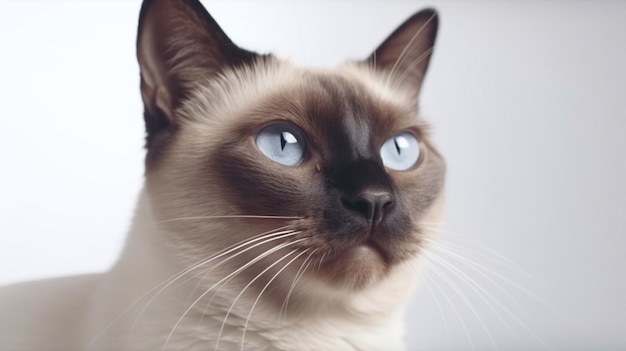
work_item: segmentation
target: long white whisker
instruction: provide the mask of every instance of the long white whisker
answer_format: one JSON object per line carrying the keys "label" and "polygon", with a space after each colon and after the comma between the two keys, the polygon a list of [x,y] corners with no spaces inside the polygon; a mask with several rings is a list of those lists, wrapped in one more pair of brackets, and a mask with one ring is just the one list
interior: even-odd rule
{"label": "long white whisker", "polygon": [[[270,254],[281,249],[286,246],[305,240],[305,238],[299,239],[292,242],[281,244],[267,251],[263,254],[248,262],[244,265],[232,273],[223,278],[214,284],[197,298],[184,312],[174,325],[167,338],[162,349],[165,350],[169,342],[175,331],[178,326],[193,307],[213,289],[220,284],[229,279],[233,276],[239,273],[265,257]],[[300,232],[293,232],[292,235],[295,235]]]}
{"label": "long white whisker", "polygon": [[327,253],[328,252],[324,252],[321,257],[318,264],[318,271],[320,271],[321,270],[321,266],[324,259]]}
{"label": "long white whisker", "polygon": [[[284,259],[297,251],[295,249],[284,256],[267,267],[247,284],[235,298],[233,302],[229,308],[225,316],[219,331],[215,347],[216,351],[218,350],[219,344],[225,325],[230,314],[236,303],[246,290],[251,285],[262,275]],[[275,248],[281,249],[294,244],[298,241],[294,241],[289,243],[283,244],[283,247],[278,246]],[[304,240],[304,238],[299,240]],[[275,252],[276,250],[272,251]]]}
{"label": "long white whisker", "polygon": [[[201,322],[208,308],[212,303],[213,299],[217,296],[222,287],[226,286],[230,281],[232,279],[245,267],[241,267],[241,268],[230,274],[226,278],[221,280],[210,288],[209,289],[211,292],[214,288],[218,288],[214,292],[212,297],[206,304],[203,310],[202,315],[200,320]],[[210,271],[211,271],[216,267],[222,264],[225,260],[215,265],[217,266],[212,267]],[[303,238],[296,241],[299,242],[304,240],[307,238]],[[256,247],[267,242],[263,243],[259,243],[259,245],[254,245]],[[294,235],[300,232],[294,232],[293,236]],[[241,252],[250,251],[247,249]],[[281,245],[290,245],[289,243]],[[251,249],[255,247],[251,247]],[[266,256],[260,257],[262,258]],[[259,260],[255,260],[255,262]],[[219,287],[216,285],[220,285]]]}
{"label": "long white whisker", "polygon": [[280,323],[281,317],[284,312],[286,318],[289,301],[290,297],[294,290],[297,284],[306,271],[313,261],[308,261],[312,256],[318,249],[316,249],[311,252],[303,262],[296,274],[284,301],[279,312],[278,321],[277,323]]}
{"label": "long white whisker", "polygon": [[[259,246],[272,241],[295,235],[295,231],[291,230],[282,230],[288,227],[284,226],[255,236],[238,245],[234,245],[225,250],[222,250],[223,253],[219,254],[219,256],[212,257],[211,260],[214,260],[239,249],[244,246],[258,242],[258,243],[247,248],[235,254],[215,265],[204,272],[192,290],[190,295],[194,295],[195,290],[208,274],[225,262],[229,260],[253,249]],[[278,232],[274,232],[275,230],[279,230]]]}
{"label": "long white whisker", "polygon": [[429,285],[430,284],[424,284],[429,292],[429,293],[433,298],[440,314],[444,327],[447,336],[449,337],[450,335],[450,330],[444,314],[440,300]]}
{"label": "long white whisker", "polygon": [[[295,235],[293,231],[288,230],[284,231],[264,233],[229,248],[218,253],[185,270],[178,274],[154,294],[141,310],[137,317],[136,317],[130,330],[131,334],[140,318],[145,312],[148,306],[165,290],[179,279],[190,272],[215,260],[229,254],[246,246],[251,245],[245,249],[238,252],[228,257],[212,267],[212,269],[235,257],[263,244]],[[250,245],[256,242],[256,244]]]}
{"label": "long white whisker", "polygon": [[536,294],[524,287],[508,278],[497,272],[479,263],[468,258],[462,256],[453,252],[449,254],[454,256],[460,260],[465,262],[469,265],[473,266],[493,276],[498,278],[532,298],[545,306],[550,308],[556,312],[560,313],[554,306]]}
{"label": "long white whisker", "polygon": [[[451,307],[457,318],[461,324],[469,343],[472,350],[474,351],[476,350],[475,346],[468,329],[461,315],[452,300],[446,292],[434,278],[430,277],[430,273],[433,265],[427,261],[423,261],[429,268],[425,270],[426,274],[424,275],[426,279],[434,285],[444,297],[445,299]],[[441,273],[434,272],[440,277],[441,279]]]}
{"label": "long white whisker", "polygon": [[216,219],[301,219],[304,217],[294,216],[273,216],[265,215],[267,216],[253,215],[218,215],[214,216],[207,216],[185,217],[175,218],[164,220],[159,221],[156,223],[164,223],[176,221],[193,220]]}
{"label": "long white whisker", "polygon": [[[430,265],[430,270],[438,274],[443,281],[451,287],[467,306],[475,317],[485,332],[489,339],[492,345],[494,350],[497,349],[496,344],[487,327],[482,319],[474,307],[458,285],[451,280],[440,270],[434,265]],[[427,250],[422,251],[426,254]]]}
{"label": "long white whisker", "polygon": [[[91,340],[88,345],[91,345],[100,338],[127,313],[140,301],[164,284],[172,283],[182,276],[206,263],[209,260],[227,250],[236,246],[246,245],[246,244],[257,240],[265,235],[273,235],[278,233],[271,233],[276,230],[281,230],[288,227],[286,226],[251,237],[254,240],[246,239],[241,245],[241,242],[234,245],[212,255],[208,258],[201,260],[190,268],[184,269],[146,291],[133,301],[108,324],[101,333],[100,333]],[[131,333],[136,323],[136,319],[135,321],[129,333]],[[137,318],[144,312],[140,312]],[[162,291],[160,291],[155,294],[157,295]]]}
{"label": "long white whisker", "polygon": [[516,300],[501,284],[496,281],[490,276],[490,272],[483,269],[487,267],[485,267],[475,261],[456,252],[447,246],[443,245],[440,243],[432,242],[432,248],[438,250],[456,260],[460,263],[464,264],[482,277],[487,280],[495,286],[499,291],[505,295],[510,302],[514,304],[517,310],[525,315],[524,309],[518,304]]}
{"label": "long white whisker", "polygon": [[[435,241],[431,241],[436,247],[452,251],[460,255],[462,253],[467,257],[471,256],[480,258],[491,263],[497,264],[503,268],[511,270],[521,274],[528,278],[533,278],[530,274],[525,271],[515,263],[494,251],[492,252],[485,248],[478,246],[476,248],[486,251],[484,252],[465,246],[456,245],[452,243],[439,240]],[[486,255],[488,254],[493,255],[493,256]]]}
{"label": "long white whisker", "polygon": [[[533,278],[531,274],[522,269],[520,265],[493,249],[483,244],[479,244],[472,241],[465,237],[465,235],[459,232],[447,229],[443,229],[434,225],[431,229],[435,230],[439,233],[447,233],[455,235],[459,239],[463,240],[470,245],[494,256],[490,257],[481,252],[477,252],[468,247],[456,245],[452,243],[443,243],[440,237],[436,242],[439,245],[447,246],[455,251],[464,250],[474,255],[479,256],[487,260],[497,263],[517,272],[529,278]],[[419,223],[423,226],[428,226],[428,223]],[[434,241],[429,239],[427,240]]]}
{"label": "long white whisker", "polygon": [[[168,344],[174,333],[182,321],[192,308],[212,290],[217,286],[234,276],[238,274],[244,270],[272,253],[281,249],[286,246],[305,240],[304,238],[297,240],[291,242],[279,245],[267,251],[263,254],[255,258],[249,262],[244,265],[240,267],[232,273],[221,279],[200,295],[183,313],[181,317],[177,320],[172,329],[167,337],[163,346],[163,350],[166,349]],[[299,232],[294,232],[290,235],[295,235]],[[231,258],[227,258],[221,262],[223,262]],[[261,246],[261,243],[257,244]]]}
{"label": "long white whisker", "polygon": [[[537,336],[537,334],[525,323],[511,311],[499,300],[477,283],[473,279],[456,267],[450,262],[441,257],[437,257],[433,252],[425,252],[426,255],[431,255],[432,258],[437,261],[467,283],[470,287],[474,286],[476,289],[472,288],[490,308],[503,323],[515,336],[516,334],[506,321],[505,321],[489,302],[483,297],[483,294],[488,297],[510,317],[516,322],[540,343],[545,349],[547,346],[543,340]],[[521,307],[503,288],[502,290],[517,307],[521,309]],[[479,271],[478,272],[483,274],[483,276],[497,286],[500,286],[498,284],[483,273]]]}
{"label": "long white whisker", "polygon": [[503,324],[513,335],[517,336],[517,335],[510,326],[510,325],[500,314],[486,297],[490,298],[512,318],[516,320],[523,328],[528,329],[526,325],[511,312],[496,298],[481,286],[476,281],[460,270],[448,261],[431,252],[425,252],[425,254],[433,259],[468,285],[489,308]]}
{"label": "long white whisker", "polygon": [[[241,351],[245,351],[244,350],[245,337],[249,322],[253,312],[262,295],[265,291],[278,275],[282,272],[294,261],[305,253],[310,249],[306,249],[294,257],[275,273],[268,281],[259,293],[252,306],[244,324],[244,328],[242,333],[241,344]],[[296,252],[295,249],[288,254],[283,257],[284,258]]]}
{"label": "long white whisker", "polygon": [[[284,231],[289,234],[283,235],[281,231],[281,235],[262,241],[243,250],[221,261],[204,272],[192,290],[189,296],[193,296],[195,291],[208,274],[221,265],[226,262],[233,258],[251,250],[267,243],[287,237],[296,235],[300,232],[290,231]],[[217,288],[217,289],[207,304],[206,304],[200,319],[198,323],[202,323],[205,314],[208,308],[211,304],[216,295],[220,291],[221,287],[227,284],[235,275],[231,275],[227,280],[223,281],[223,285]],[[213,286],[208,290],[211,290],[217,286]],[[276,235],[274,234],[270,234],[265,237],[270,237],[270,235]],[[257,241],[264,238],[259,238]]]}

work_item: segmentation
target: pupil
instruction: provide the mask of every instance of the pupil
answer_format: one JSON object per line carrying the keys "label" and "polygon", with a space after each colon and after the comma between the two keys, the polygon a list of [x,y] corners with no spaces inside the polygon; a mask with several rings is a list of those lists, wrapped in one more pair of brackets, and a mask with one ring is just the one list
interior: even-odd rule
{"label": "pupil", "polygon": [[401,155],[401,150],[403,149],[407,149],[410,147],[410,143],[408,139],[404,136],[403,135],[399,135],[394,138],[394,142],[398,155]]}
{"label": "pupil", "polygon": [[280,133],[281,141],[281,150],[284,150],[286,144],[293,144],[297,143],[297,139],[296,138],[292,133],[288,132],[282,132]]}

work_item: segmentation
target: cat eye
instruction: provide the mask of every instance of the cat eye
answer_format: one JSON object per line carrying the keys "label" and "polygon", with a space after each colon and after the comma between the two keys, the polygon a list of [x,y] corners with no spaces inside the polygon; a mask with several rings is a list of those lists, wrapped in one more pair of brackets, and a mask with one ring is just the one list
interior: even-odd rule
{"label": "cat eye", "polygon": [[275,124],[264,128],[256,135],[256,144],[258,149],[268,158],[280,164],[288,166],[298,166],[303,160],[306,148],[305,138],[299,130],[289,125],[281,124]]}
{"label": "cat eye", "polygon": [[400,132],[385,142],[381,148],[380,153],[383,163],[387,168],[400,171],[408,170],[416,164],[420,155],[420,148],[418,140],[412,133],[406,132]]}

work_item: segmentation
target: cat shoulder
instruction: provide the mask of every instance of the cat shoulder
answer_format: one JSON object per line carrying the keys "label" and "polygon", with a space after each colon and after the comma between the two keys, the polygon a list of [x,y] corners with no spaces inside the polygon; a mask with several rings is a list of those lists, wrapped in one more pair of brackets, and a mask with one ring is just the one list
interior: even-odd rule
{"label": "cat shoulder", "polygon": [[2,314],[0,321],[0,339],[3,350],[24,349],[77,349],[82,342],[78,336],[82,334],[76,332],[86,327],[87,312],[91,307],[93,293],[100,281],[102,274],[85,275],[34,281],[5,286],[0,288],[0,310]]}

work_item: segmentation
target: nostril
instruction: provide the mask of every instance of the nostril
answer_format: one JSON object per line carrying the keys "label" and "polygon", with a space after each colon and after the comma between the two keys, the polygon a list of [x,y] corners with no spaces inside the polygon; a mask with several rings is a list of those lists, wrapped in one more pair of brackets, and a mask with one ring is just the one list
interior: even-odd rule
{"label": "nostril", "polygon": [[362,200],[364,199],[357,199],[352,201],[346,200],[344,198],[343,202],[345,207],[364,215],[367,219],[367,217],[371,217],[370,212],[372,211],[372,207],[370,203],[367,201]]}
{"label": "nostril", "polygon": [[392,195],[386,192],[364,192],[352,199],[342,199],[344,206],[362,215],[365,219],[374,224],[381,222],[386,211],[393,205],[394,199]]}

